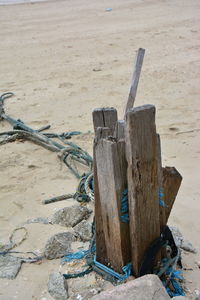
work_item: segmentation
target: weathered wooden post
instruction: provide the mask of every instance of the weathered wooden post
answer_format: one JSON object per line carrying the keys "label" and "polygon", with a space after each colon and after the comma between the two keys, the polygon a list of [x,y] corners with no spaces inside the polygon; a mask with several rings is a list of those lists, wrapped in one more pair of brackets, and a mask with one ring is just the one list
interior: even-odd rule
{"label": "weathered wooden post", "polygon": [[[95,206],[96,240],[96,257],[97,261],[101,262],[106,265],[108,261],[107,258],[107,253],[105,241],[105,235],[103,227],[100,196],[97,172],[96,156],[95,152],[96,146],[98,142],[101,138],[105,138],[110,135],[112,135],[113,129],[117,121],[117,113],[116,109],[112,108],[98,108],[93,111],[93,122],[95,134],[93,150],[93,157],[94,179],[94,188]],[[108,117],[109,114],[110,120]]]}
{"label": "weathered wooden post", "polygon": [[125,131],[126,135],[126,149],[128,164],[128,176],[129,218],[131,241],[132,258],[134,273],[137,277],[139,274],[139,268],[145,253],[150,245],[160,234],[159,209],[159,188],[158,167],[157,138],[155,122],[155,107],[150,104],[130,110],[127,114]]}
{"label": "weathered wooden post", "polygon": [[162,168],[162,179],[163,177],[162,183],[162,187],[163,199],[164,203],[162,204],[165,206],[160,206],[160,210],[162,210],[162,218],[160,218],[161,227],[167,224],[169,216],[175,200],[182,181],[182,177],[175,167],[164,167],[166,168]]}
{"label": "weathered wooden post", "polygon": [[[140,48],[137,53],[134,73],[128,100],[125,111],[125,119],[120,122],[117,118],[117,111],[113,108],[94,109],[93,114],[93,119],[95,135],[94,144],[94,183],[95,205],[96,233],[96,260],[102,264],[110,267],[118,273],[122,273],[122,267],[131,261],[133,270],[135,276],[139,276],[144,270],[144,260],[151,245],[156,241],[161,238],[161,233],[167,222],[181,182],[182,178],[176,169],[171,167],[162,168],[160,138],[156,131],[155,118],[155,107],[152,105],[146,105],[139,107],[133,108],[143,60],[145,51]],[[129,223],[122,223],[122,200],[123,192],[128,189],[128,201],[127,210],[129,219]],[[154,266],[158,264],[163,254],[159,246],[157,251],[151,258]],[[141,273],[141,265],[143,269]]]}
{"label": "weathered wooden post", "polygon": [[[124,223],[120,220],[121,212],[121,201],[124,189],[127,189],[127,182],[126,177],[127,165],[125,155],[125,143],[123,140],[119,141],[113,138],[115,128],[117,123],[116,110],[112,109],[99,109],[93,111],[93,119],[96,135],[94,145],[94,150],[95,164],[94,171],[95,187],[95,207],[96,229],[96,257],[97,261],[108,266],[112,266],[113,269],[122,274],[122,267],[131,261],[129,229],[129,225]],[[105,117],[107,114],[108,118]]]}

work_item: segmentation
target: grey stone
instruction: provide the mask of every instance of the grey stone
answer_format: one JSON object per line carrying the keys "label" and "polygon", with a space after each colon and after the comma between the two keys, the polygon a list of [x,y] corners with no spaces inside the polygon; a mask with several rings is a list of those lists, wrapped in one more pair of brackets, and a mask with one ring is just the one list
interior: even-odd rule
{"label": "grey stone", "polygon": [[183,238],[183,236],[179,229],[173,226],[171,226],[169,227],[172,233],[174,240],[176,244],[176,246],[180,248],[182,244]]}
{"label": "grey stone", "polygon": [[21,267],[22,262],[21,259],[18,258],[10,255],[6,255],[4,256],[0,256],[0,278],[14,279],[17,275]]}
{"label": "grey stone", "polygon": [[195,300],[200,300],[200,290],[196,289],[194,290],[195,296]]}
{"label": "grey stone", "polygon": [[72,233],[68,232],[64,232],[56,234],[50,238],[49,239],[46,244],[45,247],[44,254],[47,259],[53,259],[63,257],[63,256],[72,252],[71,246],[71,242],[75,241],[76,240],[74,235]]}
{"label": "grey stone", "polygon": [[170,300],[170,298],[162,284],[162,283],[158,277],[159,276],[153,275],[146,275],[139,278],[130,281],[125,284],[120,285],[114,288],[107,291],[105,291],[91,298],[91,300],[125,300],[123,299],[130,300]]}
{"label": "grey stone", "polygon": [[186,251],[194,253],[198,252],[196,250],[191,243],[192,242],[190,242],[184,238],[182,234],[179,229],[173,226],[170,226],[170,229],[172,233],[173,237],[177,247],[178,247]]}
{"label": "grey stone", "polygon": [[40,217],[36,217],[38,218],[28,219],[26,223],[26,224],[37,223],[45,224],[49,224],[49,222],[48,218]]}
{"label": "grey stone", "polygon": [[196,249],[195,249],[191,243],[192,242],[187,241],[189,240],[183,239],[181,247],[183,250],[194,253],[197,253]]}
{"label": "grey stone", "polygon": [[55,272],[51,274],[50,273],[48,285],[48,290],[49,294],[54,298],[52,299],[59,300],[66,300],[68,297],[68,287],[67,282],[61,273],[57,272]]}
{"label": "grey stone", "polygon": [[80,206],[78,206],[66,207],[59,210],[53,215],[51,222],[55,224],[59,224],[63,226],[69,227],[73,227],[79,223],[84,219],[87,219],[92,211],[87,208],[87,207],[78,205]]}
{"label": "grey stone", "polygon": [[74,227],[74,230],[78,236],[79,237],[80,237],[82,241],[87,241],[91,240],[92,236],[92,225],[85,220],[82,220],[81,222]]}

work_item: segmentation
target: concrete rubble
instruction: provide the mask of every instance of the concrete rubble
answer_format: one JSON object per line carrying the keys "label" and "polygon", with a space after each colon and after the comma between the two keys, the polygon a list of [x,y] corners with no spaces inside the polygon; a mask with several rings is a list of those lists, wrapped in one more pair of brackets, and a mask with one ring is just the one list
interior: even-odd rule
{"label": "concrete rubble", "polygon": [[78,237],[80,237],[80,239],[84,242],[86,241],[90,241],[92,237],[92,225],[85,220],[82,220],[81,222],[74,227],[74,230]]}
{"label": "concrete rubble", "polygon": [[75,236],[70,232],[64,232],[56,234],[49,239],[46,244],[44,254],[47,259],[51,259],[60,258],[67,254],[68,254],[72,251],[71,247],[71,243],[76,240]]}
{"label": "concrete rubble", "polygon": [[139,278],[130,281],[125,284],[120,285],[107,291],[105,291],[91,298],[91,300],[125,300],[123,299],[130,300],[167,300],[171,299],[167,293],[158,276],[154,275],[146,275]]}
{"label": "concrete rubble", "polygon": [[57,272],[53,272],[55,273],[51,273],[49,277],[48,287],[48,291],[50,295],[51,295],[53,299],[58,300],[66,300],[68,297],[68,287],[67,282],[61,273]]}
{"label": "concrete rubble", "polygon": [[87,219],[90,215],[92,211],[87,208],[88,207],[78,205],[74,205],[71,207],[67,207],[60,209],[54,213],[53,218],[52,216],[51,222],[54,224],[59,224],[63,226],[70,227],[74,227],[84,219]]}
{"label": "concrete rubble", "polygon": [[9,255],[2,255],[4,256],[0,256],[0,278],[14,279],[17,275],[19,271],[21,268],[22,260],[19,258]]}

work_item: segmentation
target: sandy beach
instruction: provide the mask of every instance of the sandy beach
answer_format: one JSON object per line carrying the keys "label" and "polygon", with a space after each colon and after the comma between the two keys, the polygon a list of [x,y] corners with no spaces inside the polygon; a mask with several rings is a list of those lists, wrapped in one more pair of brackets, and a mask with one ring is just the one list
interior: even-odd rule
{"label": "sandy beach", "polygon": [[[193,299],[195,289],[200,289],[200,270],[194,262],[200,261],[199,251],[200,245],[200,193],[199,188],[200,176],[199,172],[200,160],[200,110],[199,105],[200,83],[200,2],[196,0],[185,1],[131,0],[90,1],[86,0],[60,0],[54,1],[12,5],[1,5],[0,34],[1,38],[0,59],[0,93],[13,92],[15,96],[5,101],[5,112],[14,118],[23,120],[29,126],[37,129],[47,124],[51,125],[51,132],[61,132],[77,130],[85,133],[72,139],[92,155],[93,136],[92,113],[93,108],[112,106],[118,110],[119,119],[123,119],[123,114],[128,95],[136,49],[140,47],[145,48],[146,52],[135,105],[152,104],[156,106],[156,123],[161,139],[163,166],[175,166],[184,178],[170,218],[169,223],[178,227],[183,234],[197,249],[197,254],[183,253],[183,265],[192,270],[183,271],[188,291],[188,296]],[[77,181],[68,169],[61,164],[56,154],[27,141],[23,142],[19,141],[0,146],[0,243],[6,243],[12,230],[30,218],[51,216],[56,209],[72,204],[74,200],[64,201],[44,206],[41,201],[57,195],[75,192]],[[12,299],[27,300],[52,299],[47,290],[48,276],[53,271],[58,271],[60,267],[59,260],[45,261],[41,264],[24,264],[15,280],[0,279],[0,300]],[[42,252],[47,239],[55,233],[62,231],[64,227],[38,224],[26,225],[29,237],[16,250]],[[11,126],[6,121],[0,121],[0,132],[10,130]],[[111,11],[105,10],[112,7]]]}

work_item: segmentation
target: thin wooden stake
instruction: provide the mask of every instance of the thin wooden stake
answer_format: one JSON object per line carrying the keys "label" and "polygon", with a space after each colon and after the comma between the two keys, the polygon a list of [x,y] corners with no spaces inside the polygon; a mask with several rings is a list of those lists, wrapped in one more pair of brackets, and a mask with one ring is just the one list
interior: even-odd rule
{"label": "thin wooden stake", "polygon": [[126,114],[129,109],[133,108],[136,96],[139,80],[142,67],[145,51],[145,49],[139,48],[139,49],[137,52],[136,56],[134,69],[131,86],[129,94],[128,100],[125,111],[125,114],[124,119],[126,115]]}

